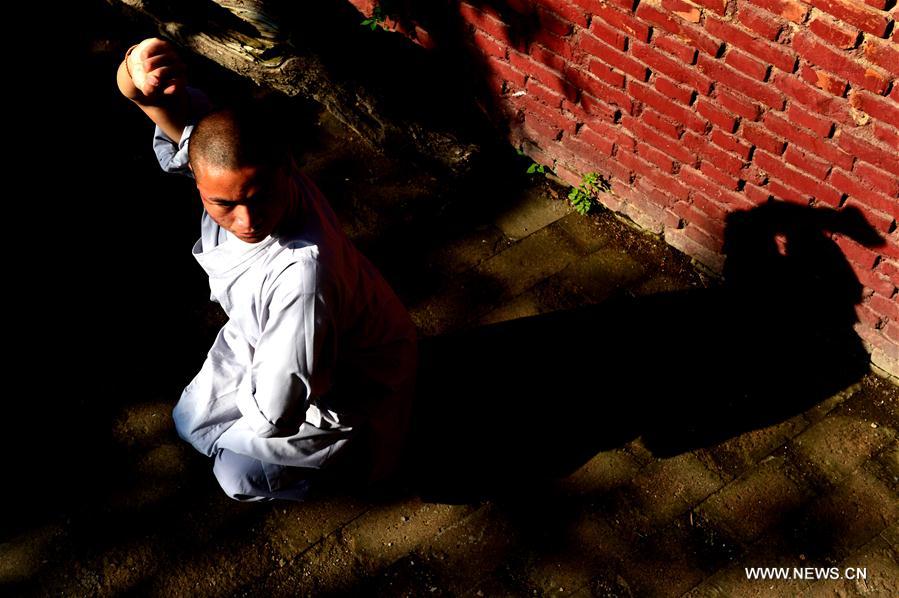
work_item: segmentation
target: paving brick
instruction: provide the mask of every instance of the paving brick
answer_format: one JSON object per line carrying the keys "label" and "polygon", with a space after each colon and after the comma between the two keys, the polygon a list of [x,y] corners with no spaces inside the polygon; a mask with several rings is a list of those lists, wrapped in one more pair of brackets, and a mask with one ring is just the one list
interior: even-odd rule
{"label": "paving brick", "polygon": [[628,453],[620,449],[600,452],[589,461],[573,473],[557,482],[556,487],[561,493],[570,495],[593,494],[608,492],[623,485],[633,478],[642,466]]}
{"label": "paving brick", "polygon": [[572,239],[559,226],[547,226],[530,235],[516,244],[479,265],[476,269],[478,274],[493,279],[504,288],[503,297],[513,297],[523,292],[541,280],[559,272],[580,256],[580,249]]}
{"label": "paving brick", "polygon": [[767,529],[779,523],[808,498],[809,492],[795,483],[786,473],[786,460],[782,457],[771,457],[762,461],[759,465],[728,484],[698,507],[698,511],[704,519],[716,526],[722,526],[734,541],[746,543],[755,539]]}
{"label": "paving brick", "polygon": [[531,188],[516,204],[497,216],[494,222],[497,227],[510,238],[514,240],[521,239],[529,235],[572,212],[573,210],[567,201],[551,198],[546,195],[542,187]]}
{"label": "paving brick", "polygon": [[497,228],[491,225],[484,225],[444,242],[434,251],[427,255],[426,261],[431,269],[444,275],[458,273],[468,269],[491,257],[510,246],[512,242]]}
{"label": "paving brick", "polygon": [[873,458],[865,463],[864,467],[866,471],[877,477],[895,494],[899,497],[899,440],[895,440],[889,445],[888,445]]}
{"label": "paving brick", "polygon": [[562,271],[541,282],[535,289],[541,304],[542,311],[550,311],[573,308],[602,302],[620,290],[628,287],[641,279],[646,270],[622,249],[608,247],[597,251],[585,257],[578,257]]}
{"label": "paving brick", "polygon": [[803,416],[811,423],[815,423],[824,417],[837,406],[857,392],[862,388],[862,383],[858,382],[837,393],[804,412]]}
{"label": "paving brick", "polygon": [[832,412],[829,416],[809,428],[794,438],[788,445],[793,461],[804,475],[809,476],[814,484],[836,484],[859,467],[865,461],[891,441],[897,435],[893,429],[886,426],[872,427],[870,422],[851,416],[836,415]]}
{"label": "paving brick", "polygon": [[714,463],[716,470],[726,477],[735,478],[783,445],[787,440],[795,436],[808,426],[808,422],[801,416],[797,416],[780,423],[756,430],[747,431],[715,446],[701,449],[696,452],[700,455],[707,456]]}
{"label": "paving brick", "polygon": [[595,216],[586,216],[573,212],[558,220],[558,225],[578,243],[585,253],[592,253],[605,246],[612,240],[612,234],[605,220]]}
{"label": "paving brick", "polygon": [[[811,584],[805,592],[801,594],[802,598],[822,598],[836,596],[895,596],[899,594],[899,551],[879,536],[837,565],[841,579],[820,580]],[[864,579],[857,579],[856,568],[864,568]],[[847,576],[847,570],[852,570]]]}
{"label": "paving brick", "polygon": [[808,503],[796,511],[784,526],[784,534],[801,553],[814,560],[834,565],[879,534],[888,526],[899,520],[899,499],[878,479],[862,469],[830,492]]}
{"label": "paving brick", "polygon": [[688,521],[678,520],[658,533],[639,542],[622,565],[622,573],[636,596],[680,596],[698,584],[712,572],[722,565],[722,557],[711,552],[700,530],[690,525]]}
{"label": "paving brick", "polygon": [[535,292],[531,290],[520,295],[509,301],[504,303],[497,308],[491,311],[478,320],[478,324],[485,325],[510,320],[541,314],[540,303]]}

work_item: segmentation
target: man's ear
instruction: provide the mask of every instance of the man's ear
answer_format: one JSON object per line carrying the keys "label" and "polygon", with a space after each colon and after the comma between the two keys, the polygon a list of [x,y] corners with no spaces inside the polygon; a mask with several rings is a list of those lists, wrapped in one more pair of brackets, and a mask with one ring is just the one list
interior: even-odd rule
{"label": "man's ear", "polygon": [[192,166],[189,161],[188,163],[188,167],[191,172],[193,172],[193,170]]}

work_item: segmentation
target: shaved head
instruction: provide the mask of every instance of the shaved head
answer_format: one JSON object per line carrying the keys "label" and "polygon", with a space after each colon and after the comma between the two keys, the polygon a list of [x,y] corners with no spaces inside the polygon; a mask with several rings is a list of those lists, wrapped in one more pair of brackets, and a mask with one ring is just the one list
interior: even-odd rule
{"label": "shaved head", "polygon": [[189,161],[195,174],[206,168],[232,171],[248,167],[276,167],[285,163],[288,155],[288,148],[280,127],[267,116],[271,112],[258,102],[245,101],[209,112],[198,122],[190,136],[188,145]]}

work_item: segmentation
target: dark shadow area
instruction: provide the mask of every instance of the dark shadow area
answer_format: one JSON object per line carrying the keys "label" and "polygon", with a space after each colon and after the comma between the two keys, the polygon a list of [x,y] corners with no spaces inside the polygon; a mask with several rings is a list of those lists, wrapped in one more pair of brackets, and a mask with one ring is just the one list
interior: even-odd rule
{"label": "dark shadow area", "polygon": [[772,203],[728,217],[726,232],[726,282],[719,287],[629,299],[620,296],[598,305],[515,320],[425,341],[410,474],[420,482],[422,493],[440,501],[466,501],[531,486],[536,480],[568,475],[599,451],[616,448],[640,436],[655,456],[670,456],[717,443],[744,432],[778,423],[811,407],[860,379],[869,369],[869,357],[852,326],[856,320],[854,305],[860,302],[862,287],[830,233],[839,233],[870,247],[883,242],[859,211],[805,208],[785,203]]}

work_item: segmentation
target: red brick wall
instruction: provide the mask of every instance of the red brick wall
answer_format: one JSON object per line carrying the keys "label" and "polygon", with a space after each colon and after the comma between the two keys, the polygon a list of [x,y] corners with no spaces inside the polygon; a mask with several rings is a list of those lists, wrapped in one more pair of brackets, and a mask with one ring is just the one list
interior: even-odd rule
{"label": "red brick wall", "polygon": [[[719,272],[723,264],[721,253],[725,214],[773,199],[827,207],[857,206],[887,243],[872,250],[836,233],[834,237],[865,287],[857,329],[878,365],[899,376],[899,141],[899,33],[896,0],[530,0],[484,1],[458,4],[474,45],[491,69],[491,91],[510,116],[513,143],[521,145],[536,161],[553,166],[563,180],[577,185],[585,172],[596,171],[609,175],[616,193],[600,197],[605,206],[627,215],[643,227],[664,235],[666,241]],[[509,12],[531,16],[539,25],[526,41],[516,34]],[[403,31],[427,45],[432,41],[420,27],[404,27]],[[375,0],[351,0],[364,14],[371,14]]]}

